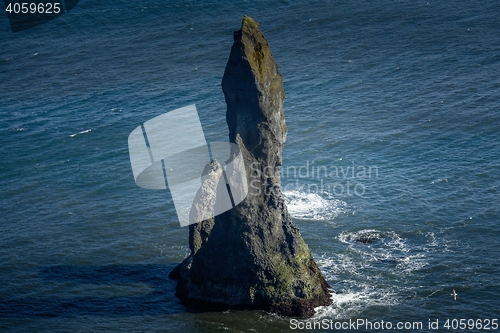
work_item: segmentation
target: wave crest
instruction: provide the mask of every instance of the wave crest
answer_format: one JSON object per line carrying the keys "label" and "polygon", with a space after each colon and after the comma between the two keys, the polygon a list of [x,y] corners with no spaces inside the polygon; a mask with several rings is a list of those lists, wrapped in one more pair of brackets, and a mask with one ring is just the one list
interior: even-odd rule
{"label": "wave crest", "polygon": [[347,205],[344,201],[332,198],[328,193],[324,193],[321,195],[317,193],[307,193],[299,191],[285,191],[284,194],[289,213],[295,218],[303,220],[318,220],[316,221],[332,220],[337,217],[341,213],[345,213]]}

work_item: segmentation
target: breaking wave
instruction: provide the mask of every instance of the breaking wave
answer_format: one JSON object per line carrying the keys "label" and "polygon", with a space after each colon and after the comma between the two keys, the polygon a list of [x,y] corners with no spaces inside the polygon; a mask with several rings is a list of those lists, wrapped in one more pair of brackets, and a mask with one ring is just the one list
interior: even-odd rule
{"label": "breaking wave", "polygon": [[92,131],[92,129],[87,129],[89,130],[85,130],[74,134],[69,135],[69,137],[74,137],[78,135],[88,133]]}
{"label": "breaking wave", "polygon": [[420,234],[422,242],[405,238],[393,231],[387,231],[371,229],[365,229],[356,231],[343,231],[337,236],[339,250],[331,253],[314,256],[317,263],[327,280],[334,289],[332,296],[333,303],[329,306],[317,308],[315,319],[322,318],[343,319],[352,317],[363,312],[368,308],[392,306],[400,304],[408,293],[413,293],[407,281],[411,280],[415,272],[429,265],[428,252],[436,249],[436,243],[443,243],[433,234]]}
{"label": "breaking wave", "polygon": [[322,195],[315,193],[307,193],[299,191],[285,191],[284,194],[289,213],[295,218],[303,220],[332,220],[342,213],[346,212],[346,202],[337,199],[333,199],[327,192]]}

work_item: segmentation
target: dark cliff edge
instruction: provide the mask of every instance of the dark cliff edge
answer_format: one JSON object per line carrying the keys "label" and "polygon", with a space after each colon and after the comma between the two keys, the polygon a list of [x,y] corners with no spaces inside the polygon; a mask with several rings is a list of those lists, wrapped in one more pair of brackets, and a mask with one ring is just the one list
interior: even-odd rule
{"label": "dark cliff edge", "polygon": [[284,93],[281,74],[269,46],[256,21],[249,17],[244,16],[241,30],[234,32],[234,41],[222,82],[222,87],[227,105],[226,117],[229,128],[229,140],[239,146],[245,163],[249,192],[245,200],[234,208],[218,216],[190,226],[189,244],[192,254],[171,272],[170,276],[178,280],[176,295],[184,305],[203,311],[230,309],[259,309],[291,317],[306,317],[314,315],[314,308],[331,304],[330,287],[322,275],[299,231],[289,215],[280,186],[279,169],[282,163],[282,151],[287,132],[283,107]]}

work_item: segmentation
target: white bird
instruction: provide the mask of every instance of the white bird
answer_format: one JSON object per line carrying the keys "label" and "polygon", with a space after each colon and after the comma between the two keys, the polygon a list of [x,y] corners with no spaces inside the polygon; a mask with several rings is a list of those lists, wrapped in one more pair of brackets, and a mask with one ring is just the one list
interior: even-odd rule
{"label": "white bird", "polygon": [[455,302],[457,299],[457,295],[458,295],[455,290],[456,289],[453,289],[453,293],[451,294],[453,297]]}

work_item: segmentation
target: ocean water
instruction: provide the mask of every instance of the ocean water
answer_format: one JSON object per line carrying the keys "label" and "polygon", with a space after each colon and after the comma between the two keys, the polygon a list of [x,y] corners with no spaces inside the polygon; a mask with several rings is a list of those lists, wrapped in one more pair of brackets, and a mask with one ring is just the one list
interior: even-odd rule
{"label": "ocean water", "polygon": [[135,185],[126,144],[129,133],[141,123],[170,110],[196,103],[207,141],[226,141],[225,104],[220,85],[232,42],[232,33],[239,28],[243,14],[255,17],[267,37],[284,78],[286,122],[289,130],[283,158],[282,183],[290,212],[334,292],[332,306],[319,308],[315,317],[301,324],[330,320],[341,323],[352,320],[423,323],[423,331],[429,331],[428,322],[439,320],[439,331],[457,331],[443,327],[447,319],[474,319],[467,331],[482,331],[475,320],[500,319],[500,10],[498,0],[474,1],[238,1],[151,1],[141,2],[81,0],[72,11],[43,25],[12,34],[6,14],[0,14],[0,332],[290,332],[290,320],[258,311],[195,313],[183,307],[175,296],[175,282],[168,279],[168,272],[188,254],[187,228],[180,228],[169,191],[144,190]]}

